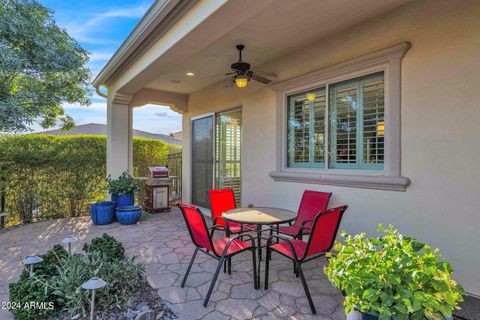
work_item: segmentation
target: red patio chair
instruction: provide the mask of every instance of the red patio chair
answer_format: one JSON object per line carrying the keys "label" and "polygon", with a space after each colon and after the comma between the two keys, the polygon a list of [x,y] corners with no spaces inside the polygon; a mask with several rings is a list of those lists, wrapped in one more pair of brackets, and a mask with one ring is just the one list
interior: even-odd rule
{"label": "red patio chair", "polygon": [[236,205],[234,191],[231,189],[220,189],[218,190],[208,190],[209,197],[212,221],[214,225],[219,225],[225,227],[229,234],[234,234],[238,233],[243,232],[243,228],[242,224],[238,223],[230,222],[227,223],[222,217],[223,212],[237,208]]}
{"label": "red patio chair", "polygon": [[[307,242],[296,239],[290,239],[286,237],[278,235],[273,235],[268,238],[267,243],[267,254],[265,272],[265,290],[268,290],[269,261],[271,258],[271,250],[275,251],[288,258],[293,260],[307,297],[312,313],[315,315],[316,311],[301,267],[303,262],[306,262],[324,256],[333,246],[343,214],[348,207],[346,205],[334,208],[318,213],[314,219],[311,228],[310,236]],[[274,238],[284,240],[274,244],[271,243]]]}
{"label": "red patio chair", "polygon": [[[209,234],[209,229],[215,230],[223,227],[218,225],[208,229],[204,216],[198,207],[184,204],[177,204],[181,211],[187,226],[192,241],[196,247],[181,285],[183,289],[198,251],[201,251],[219,261],[215,273],[204,301],[203,307],[206,307],[218,276],[219,272],[224,261],[241,252],[248,250],[252,251],[253,266],[254,288],[258,289],[259,285],[257,281],[256,257],[255,252],[255,240],[251,235],[243,233],[232,237],[227,237],[217,240],[212,239],[213,232]],[[238,239],[240,236],[247,237],[251,243],[246,242]]]}
{"label": "red patio chair", "polygon": [[332,193],[326,192],[322,192],[307,190],[305,190],[302,197],[298,211],[297,217],[293,225],[287,226],[281,226],[277,229],[279,233],[286,234],[295,238],[302,240],[303,234],[310,234],[310,228],[315,217],[320,211],[326,210]]}
{"label": "red patio chair", "polygon": [[[245,230],[243,225],[239,223],[225,221],[222,217],[223,212],[234,209],[236,208],[236,204],[234,192],[232,189],[219,189],[215,190],[208,190],[208,192],[210,203],[211,214],[213,225],[218,225],[222,226],[225,231],[226,229],[226,236],[228,237],[232,234],[236,234],[244,232]],[[228,271],[231,275],[231,261],[232,260],[228,259],[224,266],[224,272],[226,272],[227,266],[228,262]],[[250,229],[255,228],[255,226],[249,225]]]}

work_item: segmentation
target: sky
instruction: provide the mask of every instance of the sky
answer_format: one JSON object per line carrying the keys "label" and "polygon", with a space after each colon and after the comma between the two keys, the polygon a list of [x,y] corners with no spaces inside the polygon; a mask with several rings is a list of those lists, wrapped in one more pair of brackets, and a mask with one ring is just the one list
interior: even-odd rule
{"label": "sky", "polygon": [[[96,76],[154,1],[142,0],[132,0],[128,1],[116,0],[39,0],[44,6],[54,11],[55,20],[58,26],[65,29],[80,45],[90,53],[89,67],[93,76]],[[143,107],[134,109],[133,116],[133,128],[148,132],[167,134],[181,130],[181,116],[165,106],[148,105]],[[71,104],[64,104],[65,113],[73,117],[77,125],[89,123],[99,123],[106,124],[106,99],[94,94],[92,98],[92,104],[88,107]],[[34,131],[43,130],[37,126]]]}

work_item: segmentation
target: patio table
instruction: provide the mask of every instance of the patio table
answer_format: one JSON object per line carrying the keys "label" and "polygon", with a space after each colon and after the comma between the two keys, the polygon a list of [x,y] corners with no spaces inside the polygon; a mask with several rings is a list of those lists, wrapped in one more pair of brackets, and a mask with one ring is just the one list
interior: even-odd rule
{"label": "patio table", "polygon": [[[295,212],[286,209],[267,207],[256,207],[252,208],[238,208],[226,211],[221,215],[226,221],[239,223],[245,225],[244,230],[253,230],[257,232],[257,243],[258,241],[257,249],[259,261],[258,262],[258,271],[257,275],[259,285],[260,283],[260,263],[262,255],[261,250],[262,247],[261,242],[262,236],[261,236],[263,225],[272,226],[291,222],[296,219],[297,215]],[[249,228],[248,225],[256,225],[256,228]],[[269,228],[265,231],[270,231],[273,229]]]}

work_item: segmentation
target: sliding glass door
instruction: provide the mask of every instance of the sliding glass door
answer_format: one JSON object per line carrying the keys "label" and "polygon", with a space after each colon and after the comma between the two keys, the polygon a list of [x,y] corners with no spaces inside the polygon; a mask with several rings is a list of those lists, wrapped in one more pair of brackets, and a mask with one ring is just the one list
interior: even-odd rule
{"label": "sliding glass door", "polygon": [[213,114],[191,120],[192,121],[191,125],[192,133],[192,204],[203,207],[208,207],[208,190],[213,188],[213,183],[214,141],[214,116]]}
{"label": "sliding glass door", "polygon": [[240,206],[241,192],[241,145],[242,123],[242,112],[240,108],[232,111],[216,114],[216,121],[215,166],[215,185],[216,189],[222,189],[229,188],[234,190],[237,206]]}
{"label": "sliding glass door", "polygon": [[220,189],[229,188],[234,190],[237,204],[240,205],[241,193],[241,150],[242,128],[242,113],[241,109],[236,109],[231,111],[201,116],[194,118],[191,123],[192,133],[192,204],[203,207],[209,207],[208,194],[208,189]]}

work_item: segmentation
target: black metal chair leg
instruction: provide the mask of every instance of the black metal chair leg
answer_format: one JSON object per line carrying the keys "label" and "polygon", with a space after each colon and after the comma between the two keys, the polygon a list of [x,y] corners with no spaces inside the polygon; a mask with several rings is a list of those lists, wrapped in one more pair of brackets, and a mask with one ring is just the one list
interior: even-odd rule
{"label": "black metal chair leg", "polygon": [[258,290],[260,285],[259,282],[259,276],[257,273],[256,257],[256,253],[254,248],[251,249],[252,253],[253,269],[254,285],[254,289],[257,290]]}
{"label": "black metal chair leg", "polygon": [[[280,225],[278,223],[276,226],[276,234],[279,235],[279,229]],[[279,242],[279,238],[277,238],[276,241],[277,245]]]}
{"label": "black metal chair leg", "polygon": [[227,259],[228,261],[228,274],[231,274],[231,270],[232,264],[231,257]]}
{"label": "black metal chair leg", "polygon": [[314,306],[312,298],[306,282],[301,266],[301,262],[297,264],[297,269],[300,276],[301,281],[303,286],[309,303],[312,313],[312,314],[316,314],[316,310]]}
{"label": "black metal chair leg", "polygon": [[196,248],[193,254],[190,262],[186,272],[183,280],[181,286],[183,288],[187,279],[187,278],[189,274],[194,261],[197,253],[198,252],[198,248]]}
{"label": "black metal chair leg", "polygon": [[261,239],[261,225],[257,225],[257,246],[259,261],[263,260],[262,259]]}
{"label": "black metal chair leg", "polygon": [[219,262],[217,267],[213,278],[206,297],[205,298],[203,305],[205,307],[207,307],[207,305],[214,287],[216,281],[221,268],[222,264],[224,264],[225,258],[225,256],[222,256]]}
{"label": "black metal chair leg", "polygon": [[225,259],[223,266],[224,266],[223,271],[225,273],[227,273],[227,262]]}
{"label": "black metal chair leg", "polygon": [[271,254],[271,250],[269,246],[269,243],[267,243],[266,252],[266,256],[267,256],[265,264],[265,277],[264,286],[265,290],[268,290],[268,286],[269,270],[269,262]]}

